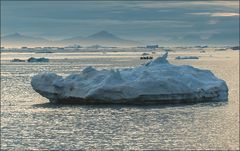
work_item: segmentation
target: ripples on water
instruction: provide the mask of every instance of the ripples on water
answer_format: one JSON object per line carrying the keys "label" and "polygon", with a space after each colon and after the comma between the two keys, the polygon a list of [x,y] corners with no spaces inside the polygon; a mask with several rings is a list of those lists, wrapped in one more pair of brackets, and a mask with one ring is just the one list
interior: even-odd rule
{"label": "ripples on water", "polygon": [[128,150],[132,149],[136,150],[145,149],[190,149],[194,150],[199,149],[212,149],[216,150],[231,149],[239,149],[239,70],[238,54],[229,53],[227,59],[223,57],[219,59],[212,60],[206,57],[193,61],[182,61],[169,60],[176,64],[190,64],[197,67],[210,69],[220,78],[226,80],[229,88],[229,102],[204,103],[188,105],[160,105],[138,106],[114,105],[53,105],[48,103],[48,100],[33,91],[30,85],[31,76],[41,72],[47,71],[56,72],[62,75],[66,75],[72,73],[77,73],[85,67],[89,65],[99,68],[110,68],[134,66],[144,62],[139,61],[138,56],[133,53],[131,57],[127,57],[122,55],[110,58],[93,57],[83,58],[76,60],[54,60],[48,63],[10,63],[8,60],[2,61],[1,70],[1,149],[68,149],[113,149],[117,150],[122,149]]}

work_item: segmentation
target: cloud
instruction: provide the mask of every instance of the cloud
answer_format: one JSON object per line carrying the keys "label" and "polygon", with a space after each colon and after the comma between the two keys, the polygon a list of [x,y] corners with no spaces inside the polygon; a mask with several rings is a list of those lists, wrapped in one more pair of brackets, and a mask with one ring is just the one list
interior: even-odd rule
{"label": "cloud", "polygon": [[193,23],[192,23],[188,21],[170,20],[162,20],[164,19],[158,20],[143,20],[145,19],[139,20],[126,20],[108,19],[84,19],[80,20],[72,19],[63,18],[65,19],[45,18],[39,18],[29,17],[21,18],[21,19],[24,23],[25,20],[26,22],[30,20],[33,22],[49,23],[47,24],[54,23],[68,25],[72,24],[71,25],[75,24],[81,26],[79,25],[94,26],[103,25],[120,26],[124,25],[128,26],[129,29],[131,27],[129,26],[134,26],[135,29],[136,27],[137,26],[148,26],[155,27],[153,26],[165,28],[163,27],[172,28],[186,28],[193,27]]}
{"label": "cloud", "polygon": [[212,6],[210,7],[214,6],[218,6],[232,8],[239,8],[239,4],[238,0],[235,0],[231,1],[200,1],[192,2],[193,5]]}
{"label": "cloud", "polygon": [[201,15],[205,16],[218,17],[226,17],[239,16],[239,13],[227,12],[217,12],[213,13],[209,12],[202,12],[198,13],[188,13],[186,14],[195,15]]}
{"label": "cloud", "polygon": [[224,17],[235,16],[239,16],[239,13],[212,13],[211,16],[220,16]]}
{"label": "cloud", "polygon": [[209,6],[211,7],[216,6],[220,7],[235,8],[239,8],[239,3],[237,0],[235,1],[199,1],[177,2],[162,2],[164,1],[156,2],[150,2],[140,3],[136,5],[135,6],[135,7],[150,8],[180,8],[197,7],[204,7]]}

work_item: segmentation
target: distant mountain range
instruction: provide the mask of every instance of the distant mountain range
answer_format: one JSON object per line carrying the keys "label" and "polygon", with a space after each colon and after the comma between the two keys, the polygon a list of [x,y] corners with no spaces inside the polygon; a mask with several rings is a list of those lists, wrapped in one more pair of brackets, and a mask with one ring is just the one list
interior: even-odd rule
{"label": "distant mountain range", "polygon": [[119,38],[119,37],[113,34],[106,31],[101,31],[99,32],[86,37],[83,37],[79,36],[66,39],[52,41],[44,38],[38,37],[33,37],[16,33],[9,35],[1,37],[1,47],[21,47],[25,46],[28,47],[35,47],[60,46],[64,46],[76,44],[83,46],[99,45],[106,46],[136,46],[140,44],[140,43],[136,41]]}

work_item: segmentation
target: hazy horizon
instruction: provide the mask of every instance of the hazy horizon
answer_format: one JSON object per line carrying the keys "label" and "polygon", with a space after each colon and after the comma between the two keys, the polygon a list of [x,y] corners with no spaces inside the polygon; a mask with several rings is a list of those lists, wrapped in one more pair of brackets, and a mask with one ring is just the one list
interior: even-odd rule
{"label": "hazy horizon", "polygon": [[78,36],[85,37],[103,30],[112,33],[120,38],[137,41],[146,44],[156,44],[173,46],[182,45],[238,45],[239,41],[239,22],[238,1],[190,1],[186,2],[182,1],[174,2],[158,1],[160,2],[136,2],[125,2],[118,1],[114,2],[74,1],[67,2],[61,1],[58,2],[54,1],[49,2],[39,1],[35,2],[31,1],[27,2],[23,1],[18,2],[14,1],[3,1],[1,13],[1,37],[7,35],[12,34],[17,32],[26,35],[36,37],[42,37],[51,40],[56,40],[65,39]]}

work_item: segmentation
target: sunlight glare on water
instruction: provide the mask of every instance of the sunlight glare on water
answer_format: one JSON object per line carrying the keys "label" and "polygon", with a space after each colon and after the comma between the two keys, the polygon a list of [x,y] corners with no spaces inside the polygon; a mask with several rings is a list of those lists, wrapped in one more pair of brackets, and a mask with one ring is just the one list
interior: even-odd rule
{"label": "sunlight glare on water", "polygon": [[[239,149],[239,57],[238,59],[239,52],[226,51],[213,53],[211,58],[208,53],[197,55],[202,55],[199,60],[174,60],[173,58],[180,54],[174,53],[170,53],[169,57],[171,63],[192,65],[199,68],[209,69],[218,77],[225,80],[229,88],[229,98],[228,102],[202,103],[190,105],[158,105],[150,106],[102,105],[57,105],[49,104],[47,99],[42,97],[31,88],[30,82],[32,76],[42,72],[53,72],[65,76],[72,73],[78,73],[85,67],[90,65],[99,69],[106,68],[115,68],[134,67],[145,62],[138,59],[141,53],[132,52],[103,54],[93,53],[80,53],[74,54],[70,53],[60,54],[20,54],[6,53],[2,54],[1,69],[1,149],[52,149],[56,150],[65,149],[113,149],[118,150],[122,149],[129,150],[152,149],[159,150],[157,149],[179,150],[190,149],[194,150],[198,149],[223,150],[230,149],[235,150]],[[25,59],[35,55],[47,57],[51,59],[49,63],[16,63],[8,61],[14,58],[21,58]]]}

